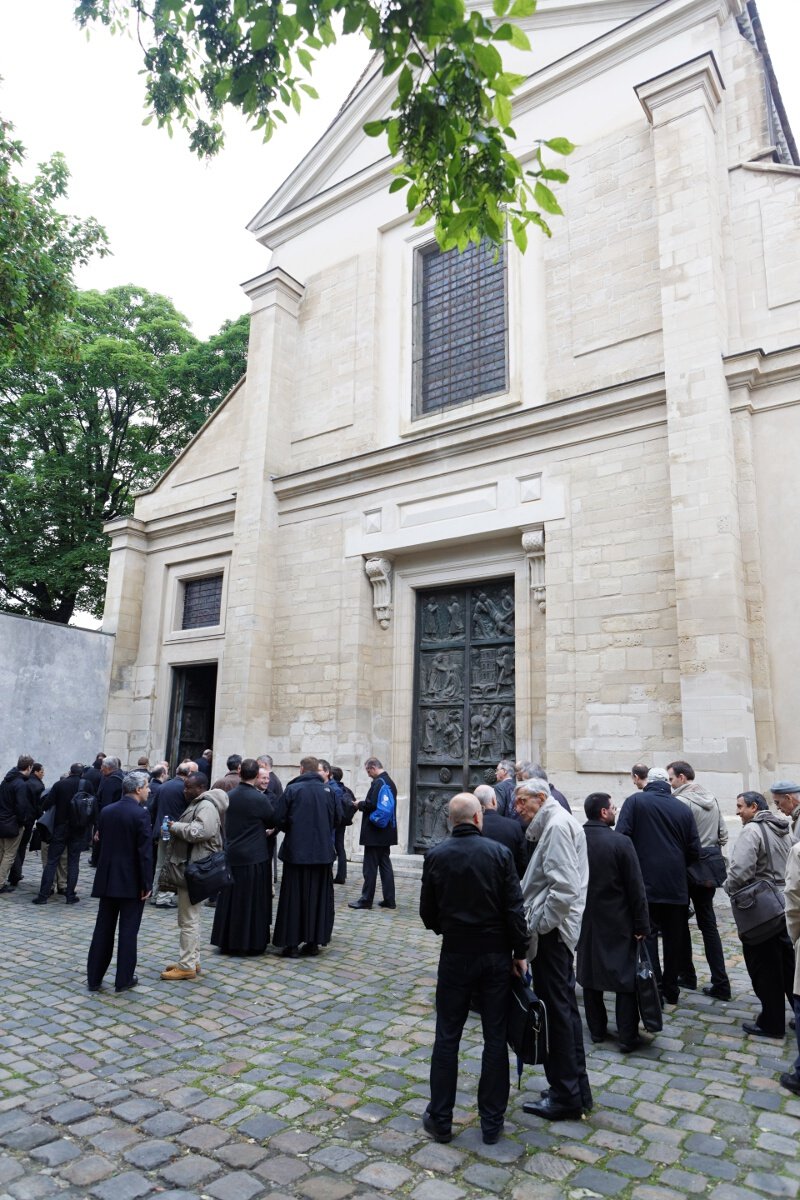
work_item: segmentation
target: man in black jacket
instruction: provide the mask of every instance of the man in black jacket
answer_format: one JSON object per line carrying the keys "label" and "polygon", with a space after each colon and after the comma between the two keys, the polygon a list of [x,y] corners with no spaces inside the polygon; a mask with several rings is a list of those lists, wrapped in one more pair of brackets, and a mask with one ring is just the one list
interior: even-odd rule
{"label": "man in black jacket", "polygon": [[319,775],[319,759],[309,755],[300,760],[301,775],[289,782],[280,799],[274,803],[275,828],[285,832],[280,854],[284,866],[272,942],[283,947],[283,957],[296,958],[300,953],[315,957],[330,940],[334,922],[334,905],[331,866],[334,856],[334,831],[337,820],[337,802],[332,792]]}
{"label": "man in black jacket", "polygon": [[0,785],[0,893],[10,892],[14,890],[14,886],[8,882],[8,877],[24,834],[25,826],[32,817],[32,808],[27,783],[34,761],[30,756],[23,755],[18,758],[16,767],[9,770]]}
{"label": "man in black jacket", "polygon": [[152,875],[152,849],[150,820],[145,807],[149,790],[148,774],[144,772],[131,772],[123,778],[121,800],[105,807],[98,817],[98,862],[91,895],[100,899],[95,926],[87,962],[87,985],[90,992],[98,992],[113,955],[115,934],[119,922],[119,935],[117,948],[115,990],[120,993],[136,986],[137,941],[144,901],[149,894]]}
{"label": "man in black jacket", "polygon": [[[120,759],[112,756],[105,756],[100,769],[101,777],[96,792],[98,817],[104,808],[118,801],[122,795],[123,772]],[[97,844],[93,842],[90,865],[97,866]]]}
{"label": "man in black jacket", "polygon": [[516,819],[515,798],[515,791],[516,783],[514,763],[509,760],[500,760],[495,768],[496,780],[494,788],[497,804],[497,810],[499,815]]}
{"label": "man in black jacket", "polygon": [[74,796],[89,786],[88,782],[82,778],[83,764],[73,763],[67,777],[59,780],[52,786],[45,803],[45,809],[55,808],[55,822],[48,850],[47,862],[43,871],[38,895],[31,902],[40,906],[48,903],[60,861],[65,849],[67,856],[66,904],[76,904],[80,900],[75,891],[78,879],[80,854],[88,840],[89,824],[78,830],[72,817],[71,802]]}
{"label": "man in black jacket", "polygon": [[651,936],[648,940],[648,950],[657,978],[660,973],[656,930],[660,930],[663,940],[663,973],[658,983],[665,1001],[674,1005],[679,999],[678,975],[680,971],[685,926],[687,922],[689,897],[687,866],[700,858],[701,848],[696,824],[687,806],[673,796],[667,771],[661,768],[651,768],[644,789],[626,798],[617,822],[617,831],[631,838],[638,857],[645,885],[651,922]]}
{"label": "man in black jacket", "polygon": [[488,785],[480,785],[475,788],[474,796],[480,801],[483,815],[482,830],[483,835],[506,846],[511,852],[519,878],[523,876],[528,864],[528,858],[523,831],[518,820],[500,815],[496,797],[496,790]]}
{"label": "man in black jacket", "polygon": [[614,831],[616,809],[607,793],[592,793],[585,799],[584,808],[587,819],[584,825],[589,871],[587,897],[577,949],[577,978],[582,987],[586,1018],[593,1043],[605,1041],[607,1031],[607,1016],[603,996],[604,991],[615,993],[617,1031],[620,1049],[627,1054],[640,1044],[638,1031],[639,1017],[635,989],[636,942],[648,936],[650,927],[647,898],[638,859],[630,840]]}
{"label": "man in black jacket", "polygon": [[26,854],[36,820],[41,813],[41,798],[45,788],[44,781],[44,766],[40,763],[34,761],[27,783],[29,802],[29,815],[23,831],[23,835],[17,850],[14,862],[9,873],[8,883],[15,888],[23,878],[23,870]]}
{"label": "man in black jacket", "polygon": [[396,807],[397,789],[379,759],[372,757],[365,762],[365,769],[372,782],[365,800],[355,802],[355,809],[362,812],[360,843],[364,850],[362,893],[358,900],[349,902],[349,907],[355,909],[372,909],[378,872],[380,873],[383,898],[378,907],[396,909],[394,875],[390,855],[390,847],[397,844],[397,826],[395,806],[395,819],[382,828],[370,820],[370,816],[376,810],[381,787],[385,783],[393,794]]}
{"label": "man in black jacket", "polygon": [[424,861],[420,899],[420,915],[425,927],[442,936],[436,994],[436,1036],[431,1058],[430,1083],[431,1099],[423,1118],[424,1129],[438,1142],[449,1142],[452,1137],[452,1114],[456,1096],[459,1045],[473,993],[481,1006],[484,1043],[478,1101],[484,1143],[495,1144],[502,1131],[510,1086],[508,1050],[506,1044],[506,1016],[512,972],[525,974],[528,937],[521,891],[511,853],[499,843],[480,836],[483,819],[480,803],[471,793],[459,793],[450,801],[447,815],[453,835],[429,850]]}

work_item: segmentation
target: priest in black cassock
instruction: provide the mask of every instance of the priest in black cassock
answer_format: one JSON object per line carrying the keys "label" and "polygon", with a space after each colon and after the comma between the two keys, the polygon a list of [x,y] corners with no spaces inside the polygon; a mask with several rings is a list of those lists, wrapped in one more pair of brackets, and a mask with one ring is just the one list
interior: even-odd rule
{"label": "priest in black cassock", "polygon": [[339,818],[339,809],[333,792],[320,776],[318,758],[307,756],[300,761],[301,774],[289,783],[275,805],[275,826],[285,833],[279,856],[283,864],[281,888],[273,938],[275,944],[283,947],[283,957],[296,958],[300,953],[314,956],[330,941],[334,920],[334,903],[331,867],[334,857],[334,831]]}
{"label": "priest in black cassock", "polygon": [[254,759],[244,759],[240,766],[240,783],[228,793],[229,804],[225,817],[225,842],[227,861],[234,879],[233,887],[221,890],[217,901],[211,941],[222,953],[234,955],[262,955],[269,943],[272,912],[272,890],[267,830],[274,828],[275,814],[273,802],[255,786],[260,764]]}

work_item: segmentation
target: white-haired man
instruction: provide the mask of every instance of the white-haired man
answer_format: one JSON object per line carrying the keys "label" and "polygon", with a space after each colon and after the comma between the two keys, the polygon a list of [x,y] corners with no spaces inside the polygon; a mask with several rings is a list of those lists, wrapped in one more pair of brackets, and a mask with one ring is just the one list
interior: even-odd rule
{"label": "white-haired man", "polygon": [[580,932],[588,885],[588,862],[583,826],[552,797],[549,783],[535,776],[517,784],[516,805],[521,818],[528,823],[526,836],[533,845],[533,853],[521,884],[529,935],[528,953],[535,990],[547,1008],[550,1046],[544,1066],[549,1088],[539,1101],[523,1103],[524,1111],[553,1121],[579,1117],[592,1108],[593,1100],[586,1069],[582,1025],[575,994],[574,956]]}

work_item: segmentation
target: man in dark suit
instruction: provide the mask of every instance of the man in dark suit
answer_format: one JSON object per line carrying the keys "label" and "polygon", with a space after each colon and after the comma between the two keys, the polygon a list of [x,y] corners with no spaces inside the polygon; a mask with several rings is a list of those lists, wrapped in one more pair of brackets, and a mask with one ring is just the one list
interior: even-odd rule
{"label": "man in dark suit", "polygon": [[[97,807],[98,815],[106,807],[118,801],[122,795],[122,786],[123,774],[120,759],[112,756],[105,756],[100,769],[101,777],[97,789]],[[93,843],[89,864],[96,867],[97,863],[97,844]]]}
{"label": "man in dark suit", "polygon": [[[354,808],[362,813],[360,843],[364,849],[362,893],[358,900],[349,902],[349,907],[356,909],[372,909],[377,877],[380,871],[383,898],[378,907],[396,909],[394,876],[390,856],[390,847],[397,844],[397,831],[396,810],[397,788],[377,758],[371,757],[365,762],[365,769],[372,782],[365,800],[355,802]],[[368,819],[376,808],[381,787],[385,782],[395,798],[395,819],[383,828]]]}
{"label": "man in dark suit", "polygon": [[146,772],[134,771],[123,777],[121,799],[103,809],[98,818],[98,862],[92,893],[100,902],[87,963],[87,985],[90,992],[99,992],[113,954],[115,933],[119,921],[115,990],[120,993],[136,986],[137,938],[145,899],[150,893],[152,874],[152,837],[150,820],[145,807],[149,790],[149,780]]}
{"label": "man in dark suit", "polygon": [[520,879],[524,875],[528,862],[528,857],[525,844],[525,837],[520,823],[515,819],[500,815],[497,803],[496,790],[488,785],[480,785],[474,789],[474,794],[479,801],[483,811],[482,835],[505,846],[511,851],[517,873]]}
{"label": "man in dark suit", "polygon": [[46,905],[53,889],[59,864],[65,852],[67,857],[66,904],[75,904],[80,900],[75,891],[79,874],[80,855],[88,841],[88,828],[76,829],[72,820],[71,801],[78,792],[83,790],[86,781],[82,778],[83,763],[72,763],[68,777],[57,780],[52,787],[45,802],[45,811],[55,807],[54,827],[48,849],[47,862],[43,871],[39,892],[31,902],[38,905]]}

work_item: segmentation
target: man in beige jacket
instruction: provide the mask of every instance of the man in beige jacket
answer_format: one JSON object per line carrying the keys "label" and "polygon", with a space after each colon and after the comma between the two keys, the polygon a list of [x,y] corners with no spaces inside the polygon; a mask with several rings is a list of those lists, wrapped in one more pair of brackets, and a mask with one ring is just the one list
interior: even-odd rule
{"label": "man in beige jacket", "polygon": [[792,1071],[781,1074],[780,1081],[781,1086],[800,1096],[800,843],[795,843],[788,856],[785,880],[785,898],[787,930],[794,947],[795,959],[795,968],[793,988],[794,994],[795,1028],[798,1052]]}

